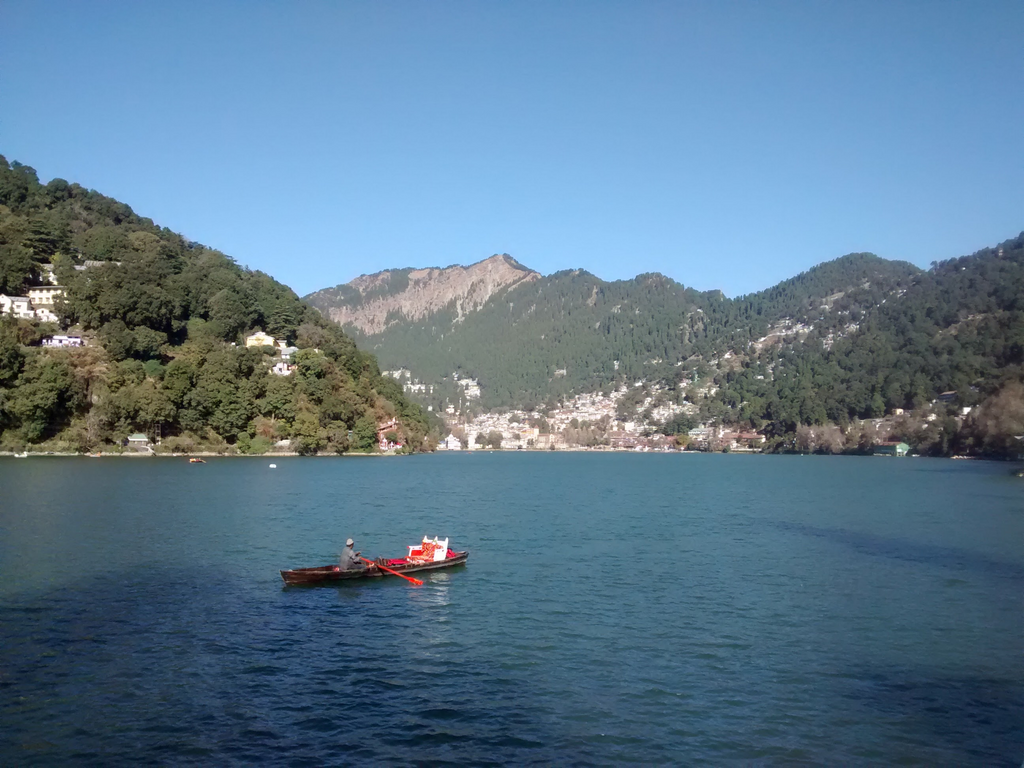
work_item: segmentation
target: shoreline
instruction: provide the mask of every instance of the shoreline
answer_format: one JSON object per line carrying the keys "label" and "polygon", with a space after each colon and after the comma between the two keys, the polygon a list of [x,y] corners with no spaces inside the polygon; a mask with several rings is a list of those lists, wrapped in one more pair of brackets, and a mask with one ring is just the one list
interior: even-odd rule
{"label": "shoreline", "polygon": [[[507,450],[497,449],[485,449],[454,451],[438,450],[415,454],[377,453],[356,453],[303,455],[293,451],[257,454],[220,453],[212,451],[202,451],[187,453],[154,453],[135,451],[86,453],[47,451],[18,453],[11,451],[0,451],[0,458],[60,457],[97,458],[133,458],[183,459],[196,458],[253,459],[267,459],[297,457],[313,459],[328,458],[398,458],[404,456],[458,454],[519,454],[523,453],[540,454],[591,453],[604,454],[659,455],[708,455],[771,456],[828,456],[834,458],[852,457],[897,458],[884,455],[874,456],[870,454],[812,454],[790,453],[765,453],[758,451],[707,452],[701,451],[642,451],[615,449],[570,448],[553,451],[546,449]],[[1021,459],[1004,459],[981,456],[954,455],[930,457],[911,456],[898,458],[931,458],[961,461],[987,461],[1016,464]]]}
{"label": "shoreline", "polygon": [[177,459],[200,458],[252,459],[293,457],[316,458],[376,457],[380,458],[397,457],[397,454],[368,454],[360,453],[332,454],[327,453],[310,456],[304,456],[296,452],[279,452],[260,454],[221,453],[208,451],[201,451],[186,453],[153,453],[132,451],[84,453],[51,451],[19,453],[7,451],[0,451],[0,457],[28,458],[39,457],[119,458],[170,458]]}

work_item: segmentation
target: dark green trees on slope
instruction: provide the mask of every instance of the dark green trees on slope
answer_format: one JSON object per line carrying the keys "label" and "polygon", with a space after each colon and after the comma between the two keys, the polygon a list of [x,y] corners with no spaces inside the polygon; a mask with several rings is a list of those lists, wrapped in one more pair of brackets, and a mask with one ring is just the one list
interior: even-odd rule
{"label": "dark green trees on slope", "polygon": [[847,423],[850,419],[879,417],[895,408],[916,409],[944,392],[956,392],[956,403],[970,407],[1007,382],[1024,379],[1024,238],[1023,234],[998,247],[937,264],[913,278],[909,284],[855,315],[819,321],[806,336],[790,344],[775,346],[758,353],[747,352],[739,366],[718,375],[716,400],[728,407],[723,416],[758,427],[766,423],[775,434],[793,432],[797,424]]}
{"label": "dark green trees on slope", "polygon": [[435,392],[447,394],[443,379],[455,371],[481,380],[483,408],[523,407],[639,380],[678,381],[682,373],[762,337],[783,317],[805,322],[855,322],[862,312],[921,273],[910,264],[886,261],[867,254],[855,254],[817,267],[770,290],[730,300],[718,291],[699,293],[659,274],[643,274],[631,280],[606,282],[582,270],[565,271],[497,293],[480,309],[462,317],[454,305],[419,322],[399,318],[383,333],[367,337],[351,326],[346,329],[366,348],[373,349],[386,368],[408,368],[423,381],[440,386]]}
{"label": "dark green trees on slope", "polygon": [[424,321],[395,325],[380,336],[362,341],[385,354],[389,365],[408,367],[426,381],[437,382],[457,370],[480,377],[484,383],[484,407],[503,407],[536,403],[581,391],[593,391],[621,377],[643,377],[661,362],[681,353],[691,341],[691,335],[677,331],[688,324],[696,293],[660,276],[642,276],[634,280],[608,285],[587,272],[571,270],[496,295],[479,310],[458,323],[454,306]]}
{"label": "dark green trees on slope", "polygon": [[[10,447],[53,438],[55,445],[82,450],[121,440],[135,430],[168,437],[182,446],[236,444],[240,450],[262,451],[275,440],[289,439],[303,452],[372,448],[373,440],[350,441],[349,434],[361,420],[374,423],[399,418],[402,443],[420,449],[429,426],[424,413],[406,400],[394,382],[381,376],[374,356],[359,351],[353,341],[268,275],[243,269],[222,253],[193,242],[134,214],[128,206],[59,179],[41,186],[32,169],[0,158],[0,293],[18,295],[43,282],[44,269],[52,267],[66,294],[55,306],[62,323],[93,334],[99,345],[79,350],[44,350],[34,346],[47,328],[5,317],[0,326],[0,439]],[[277,350],[241,346],[242,336],[256,328],[297,347],[292,375],[278,376],[269,371]]]}
{"label": "dark green trees on slope", "polygon": [[[1024,235],[973,255],[936,264],[928,271],[868,254],[853,254],[822,264],[764,291],[730,300],[719,292],[696,292],[660,275],[642,275],[629,281],[605,282],[583,271],[564,271],[495,293],[480,309],[465,315],[454,305],[416,322],[396,314],[387,330],[369,337],[350,329],[361,345],[376,352],[387,369],[404,368],[433,387],[433,405],[459,401],[462,392],[450,377],[453,372],[480,380],[483,409],[550,405],[572,395],[642,381],[667,387],[667,398],[688,399],[698,408],[697,419],[753,427],[778,436],[793,435],[799,425],[846,424],[852,420],[878,417],[897,409],[914,409],[951,390],[958,407],[975,405],[1009,381],[1024,379]],[[327,298],[356,307],[360,300],[339,289]]]}

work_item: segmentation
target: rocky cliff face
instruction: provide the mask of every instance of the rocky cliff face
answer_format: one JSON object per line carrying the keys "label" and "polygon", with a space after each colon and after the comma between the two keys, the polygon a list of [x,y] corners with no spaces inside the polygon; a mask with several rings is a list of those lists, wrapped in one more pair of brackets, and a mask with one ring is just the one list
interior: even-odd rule
{"label": "rocky cliff face", "polygon": [[467,267],[458,265],[445,268],[390,270],[357,278],[344,285],[315,292],[304,298],[331,319],[343,325],[353,325],[368,335],[381,333],[391,324],[405,320],[419,320],[453,304],[458,320],[481,306],[498,291],[540,278],[539,274],[522,266],[508,255],[496,255]]}

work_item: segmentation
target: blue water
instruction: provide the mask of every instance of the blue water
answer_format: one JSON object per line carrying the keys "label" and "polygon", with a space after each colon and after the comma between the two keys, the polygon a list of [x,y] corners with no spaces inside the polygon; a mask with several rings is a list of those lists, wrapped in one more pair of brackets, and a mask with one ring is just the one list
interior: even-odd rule
{"label": "blue water", "polygon": [[[1024,484],[1002,464],[916,459],[522,453],[375,459],[274,459],[213,459],[200,467],[169,459],[0,459],[0,765],[268,764],[606,764],[610,763],[1020,765],[1024,752]],[[400,555],[423,534],[450,536],[454,547],[472,551],[467,567],[429,575],[420,589],[394,579],[319,588],[283,588],[278,570],[330,562],[348,535],[366,555]]]}

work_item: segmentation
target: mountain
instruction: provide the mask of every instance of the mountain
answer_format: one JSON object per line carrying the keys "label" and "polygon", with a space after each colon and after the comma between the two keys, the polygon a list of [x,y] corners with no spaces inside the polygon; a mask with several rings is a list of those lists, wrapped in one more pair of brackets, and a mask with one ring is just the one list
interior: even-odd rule
{"label": "mountain", "polygon": [[978,404],[1003,385],[1024,378],[1024,232],[1015,238],[965,257],[939,262],[856,312],[829,311],[809,320],[806,333],[792,343],[737,351],[744,359],[743,366],[719,374],[717,400],[730,409],[722,415],[756,425],[767,422],[776,433],[793,432],[799,424],[845,423],[854,418],[874,418],[897,409],[918,409],[945,392],[952,405],[968,408]]}
{"label": "mountain", "polygon": [[[1024,344],[1024,234],[971,255],[933,264],[929,270],[867,254],[851,254],[820,265],[763,291],[729,300],[720,291],[698,292],[657,273],[609,283],[581,270],[566,271],[510,282],[473,307],[457,298],[405,307],[402,290],[385,292],[392,298],[383,324],[343,326],[362,345],[376,352],[385,367],[401,375],[407,389],[436,409],[454,407],[461,415],[512,408],[530,412],[524,418],[535,422],[574,397],[590,393],[617,393],[617,419],[671,435],[700,422],[761,430],[780,445],[792,447],[804,428],[831,424],[844,438],[827,444],[871,446],[852,432],[863,421],[915,408],[922,419],[901,422],[899,435],[923,452],[946,453],[957,450],[1010,457],[1017,448],[1013,438],[1024,430]],[[420,295],[432,293],[430,273],[416,287]],[[326,292],[319,292],[321,311],[335,312]],[[356,298],[357,288],[341,286],[331,291]],[[382,285],[373,275],[359,284]]]}
{"label": "mountain", "polygon": [[525,268],[505,253],[496,255],[467,267],[455,265],[445,268],[408,269],[391,270],[359,277],[348,283],[313,293],[303,298],[337,324],[353,326],[366,335],[379,334],[398,322],[422,320],[448,307],[453,309],[457,321],[481,307],[499,291],[541,278],[539,274]]}
{"label": "mountain", "polygon": [[[135,214],[129,206],[59,178],[41,185],[33,168],[0,157],[0,294],[58,295],[53,306],[37,309],[37,315],[51,322],[0,315],[0,448],[18,450],[33,444],[47,449],[88,451],[120,444],[134,431],[163,437],[163,447],[188,451],[203,447],[246,453],[265,452],[275,441],[288,440],[301,453],[375,449],[379,424],[391,422],[389,440],[420,450],[430,426],[424,411],[405,397],[395,380],[381,376],[376,359],[284,286],[265,274],[244,269],[223,253],[186,239]],[[81,349],[41,349],[40,341],[63,328],[74,328],[88,343]],[[257,328],[296,350],[244,345]],[[46,287],[52,274],[62,288]]]}
{"label": "mountain", "polygon": [[[404,304],[412,289],[387,292],[385,299],[375,296],[360,306],[361,286],[386,287],[391,273],[359,278],[348,285],[311,294],[307,299],[378,355],[386,369],[408,369],[417,379],[434,388],[432,406],[459,396],[452,372],[479,380],[482,408],[525,407],[634,380],[673,378],[685,361],[709,360],[725,352],[730,345],[744,345],[767,334],[773,324],[786,317],[802,322],[829,312],[854,316],[915,277],[921,270],[906,263],[886,261],[867,254],[856,254],[822,265],[766,291],[731,301],[718,291],[700,293],[659,274],[645,274],[631,280],[606,282],[583,270],[570,270],[543,277],[512,262],[524,277],[501,286],[471,309],[460,296],[442,302],[449,269],[470,272],[508,257],[495,257],[467,268],[424,270],[414,295],[437,295],[428,312],[423,301]],[[362,307],[387,300],[386,322],[378,322],[381,313],[359,316]]]}

